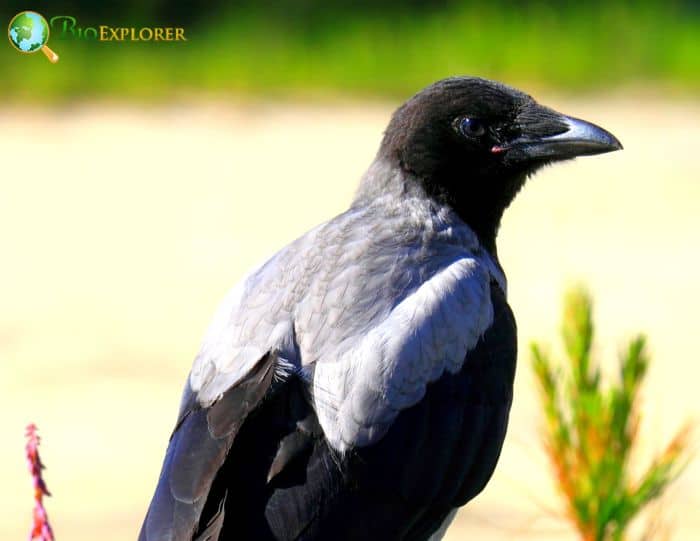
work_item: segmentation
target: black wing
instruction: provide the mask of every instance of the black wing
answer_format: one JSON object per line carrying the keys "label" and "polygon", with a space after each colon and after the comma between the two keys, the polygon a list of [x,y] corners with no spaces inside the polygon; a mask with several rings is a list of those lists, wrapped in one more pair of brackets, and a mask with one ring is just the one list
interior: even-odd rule
{"label": "black wing", "polygon": [[[246,378],[227,391],[220,400],[207,409],[200,408],[195,397],[188,387],[185,392],[179,418],[170,440],[155,493],[150,505],[139,536],[139,541],[184,541],[218,539],[210,533],[224,522],[226,493],[219,496],[216,516],[212,515],[203,529],[198,526],[206,503],[213,502],[211,485],[229,453],[233,441],[250,412],[256,408],[270,388],[274,373],[274,355],[265,355],[255,366]],[[208,526],[209,531],[206,536],[201,536]]]}

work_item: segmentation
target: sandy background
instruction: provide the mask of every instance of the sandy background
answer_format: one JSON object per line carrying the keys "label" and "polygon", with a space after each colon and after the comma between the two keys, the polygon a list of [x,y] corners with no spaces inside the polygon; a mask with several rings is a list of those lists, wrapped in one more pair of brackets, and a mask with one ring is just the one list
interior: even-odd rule
{"label": "sandy background", "polygon": [[[216,303],[245,270],[310,227],[346,208],[358,179],[373,156],[392,106],[353,104],[314,108],[294,105],[208,104],[149,109],[99,105],[40,111],[0,109],[2,173],[0,184],[0,480],[0,540],[25,539],[30,524],[31,490],[23,455],[23,427],[32,420],[40,426],[47,481],[54,495],[47,504],[59,541],[134,539],[153,490],[185,376]],[[700,196],[700,106],[643,100],[569,101],[550,97],[543,102],[607,127],[621,139],[626,151],[547,168],[530,183],[506,215],[498,248],[509,279],[510,301],[519,323],[521,352],[511,427],[498,470],[484,494],[460,514],[447,539],[574,539],[564,524],[549,517],[556,505],[537,438],[538,420],[526,347],[533,338],[556,339],[562,290],[572,282],[584,280],[595,294],[601,356],[611,365],[621,340],[637,331],[649,332],[654,361],[645,393],[642,459],[688,417],[699,415],[700,347],[698,343]],[[700,460],[696,460],[665,501],[676,540],[700,539]]]}

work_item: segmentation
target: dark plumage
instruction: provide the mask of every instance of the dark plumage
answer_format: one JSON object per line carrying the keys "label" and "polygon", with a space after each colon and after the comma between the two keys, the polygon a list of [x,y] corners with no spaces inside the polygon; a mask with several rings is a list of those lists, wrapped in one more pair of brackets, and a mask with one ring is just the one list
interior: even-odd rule
{"label": "dark plumage", "polygon": [[505,278],[497,262],[495,239],[502,213],[531,174],[545,163],[622,148],[613,136],[594,125],[558,114],[512,88],[478,78],[453,78],[435,83],[409,100],[393,115],[378,153],[348,211],[304,235],[253,272],[227,297],[214,321],[190,374],[157,489],[142,528],[140,541],[243,540],[423,540],[440,537],[455,511],[483,490],[495,467],[506,431],[516,359],[516,327],[506,296]]}

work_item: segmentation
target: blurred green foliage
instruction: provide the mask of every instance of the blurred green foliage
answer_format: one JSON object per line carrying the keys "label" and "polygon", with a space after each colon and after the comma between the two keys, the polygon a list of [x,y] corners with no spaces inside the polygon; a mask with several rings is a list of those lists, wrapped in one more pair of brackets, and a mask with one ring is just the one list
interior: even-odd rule
{"label": "blurred green foliage", "polygon": [[[645,0],[637,2],[522,2],[503,0],[481,3],[444,0],[428,2],[388,0],[364,1],[277,0],[266,4],[244,0],[232,8],[218,1],[204,7],[193,2],[136,1],[99,3],[76,0],[32,7],[49,18],[55,15],[75,15],[80,26],[185,26],[188,42],[173,43],[112,43],[52,38],[49,44],[62,58],[54,67],[40,53],[29,57],[16,53],[7,42],[0,50],[3,78],[0,94],[6,101],[42,101],[90,96],[147,99],[165,99],[191,93],[305,96],[318,94],[405,96],[437,79],[454,74],[471,74],[498,79],[530,89],[545,87],[574,91],[606,90],[618,84],[649,84],[691,92],[700,91],[700,9],[696,2]],[[0,13],[7,19],[25,7],[15,0],[9,0]]]}
{"label": "blurred green foliage", "polygon": [[581,288],[570,292],[566,298],[562,333],[567,359],[564,372],[552,362],[541,346],[533,343],[531,350],[535,375],[539,385],[541,402],[545,420],[544,443],[555,477],[555,481],[564,501],[567,517],[583,541],[618,541],[623,539],[631,521],[650,502],[661,495],[687,464],[690,426],[681,429],[664,450],[641,475],[634,478],[631,474],[630,458],[637,438],[639,422],[639,391],[648,369],[649,360],[643,335],[633,339],[621,354],[618,380],[610,385],[604,386],[600,369],[591,356],[594,335],[591,296]]}

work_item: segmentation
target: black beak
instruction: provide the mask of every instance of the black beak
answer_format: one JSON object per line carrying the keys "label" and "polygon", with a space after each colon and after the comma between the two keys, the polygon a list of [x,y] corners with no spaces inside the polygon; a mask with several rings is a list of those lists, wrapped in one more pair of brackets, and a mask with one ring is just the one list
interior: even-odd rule
{"label": "black beak", "polygon": [[519,116],[520,136],[502,145],[493,147],[492,152],[496,153],[507,152],[517,158],[552,161],[568,159],[580,156],[599,154],[619,150],[623,148],[618,139],[609,132],[594,124],[580,119],[566,116],[541,106],[535,106],[527,109]]}

